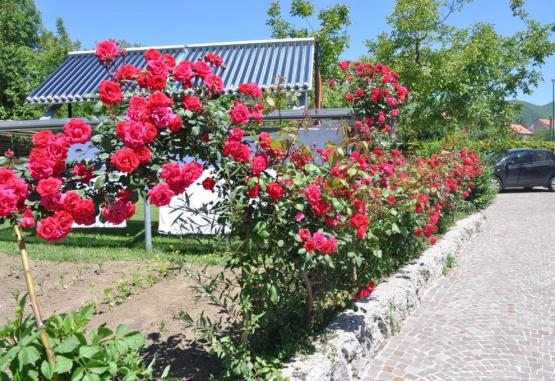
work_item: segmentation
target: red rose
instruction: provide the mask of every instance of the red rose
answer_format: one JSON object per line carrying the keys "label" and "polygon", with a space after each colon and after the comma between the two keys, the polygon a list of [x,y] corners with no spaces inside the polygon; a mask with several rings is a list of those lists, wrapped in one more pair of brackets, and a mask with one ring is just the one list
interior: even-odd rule
{"label": "red rose", "polygon": [[316,249],[316,245],[314,240],[313,239],[309,239],[305,241],[303,246],[306,251],[308,252],[312,252]]}
{"label": "red rose", "polygon": [[96,221],[96,208],[95,204],[93,200],[85,199],[81,199],[79,203],[75,207],[75,208],[70,211],[72,216],[77,224],[85,225],[90,226],[88,225],[93,225]]}
{"label": "red rose", "polygon": [[34,146],[39,147],[46,147],[51,141],[55,139],[55,135],[49,130],[43,130],[34,134],[33,135],[32,141]]}
{"label": "red rose", "polygon": [[162,183],[158,184],[149,190],[148,195],[149,204],[150,203],[158,207],[165,206],[171,202],[171,198],[175,195],[174,194],[168,185]]}
{"label": "red rose", "polygon": [[20,219],[19,221],[22,227],[25,228],[30,228],[35,226],[35,220],[33,212],[29,209],[26,209],[23,215]]}
{"label": "red rose", "polygon": [[42,219],[38,222],[37,227],[37,234],[43,239],[54,242],[58,241],[66,237],[71,231],[73,220],[72,216],[68,213],[64,211],[57,211],[51,216]]}
{"label": "red rose", "polygon": [[307,229],[300,229],[298,232],[298,237],[302,240],[300,241],[305,241],[310,238],[311,238],[311,234],[309,230]]}
{"label": "red rose", "polygon": [[166,63],[165,64],[171,68],[174,68],[176,65],[176,61],[174,57],[172,55],[168,54],[165,54],[161,56],[162,60]]}
{"label": "red rose", "polygon": [[282,197],[284,193],[284,189],[276,182],[270,182],[267,186],[267,192],[270,198],[274,200],[277,200]]}
{"label": "red rose", "polygon": [[256,154],[251,163],[251,169],[254,175],[258,175],[265,170],[268,166],[268,159],[264,153],[260,153]]}
{"label": "red rose", "polygon": [[235,102],[234,106],[229,112],[229,114],[231,118],[231,122],[234,124],[243,124],[248,122],[250,117],[250,113],[249,110],[244,103],[240,102]]}
{"label": "red rose", "polygon": [[173,105],[173,99],[169,97],[164,93],[159,91],[153,93],[149,95],[148,100],[148,107],[152,109],[159,107],[169,107]]}
{"label": "red rose", "polygon": [[140,146],[133,149],[138,158],[140,163],[143,164],[150,162],[151,158],[151,152],[149,148],[145,146]]}
{"label": "red rose", "polygon": [[250,199],[255,198],[258,196],[260,189],[260,185],[258,184],[256,184],[252,187],[247,189],[247,194]]}
{"label": "red rose", "polygon": [[130,173],[137,169],[140,163],[139,159],[133,149],[126,147],[124,147],[115,152],[111,157],[110,162],[119,170],[123,172]]}
{"label": "red rose", "polygon": [[203,79],[207,77],[208,75],[212,74],[212,68],[205,62],[201,61],[197,61],[193,63],[193,68],[196,73]]}
{"label": "red rose", "polygon": [[202,185],[204,189],[209,190],[213,190],[213,187],[214,189],[216,183],[214,179],[211,177],[207,177],[202,181]]}
{"label": "red rose", "polygon": [[152,60],[156,60],[160,58],[161,57],[161,53],[158,50],[154,49],[149,49],[147,50],[146,51],[144,55],[145,59],[145,60],[149,61]]}
{"label": "red rose", "polygon": [[17,195],[12,190],[1,187],[0,190],[0,216],[3,217],[7,216],[13,213],[17,207],[18,199]]}
{"label": "red rose", "polygon": [[60,193],[60,189],[62,184],[62,180],[52,177],[47,178],[39,180],[37,188],[37,191],[41,197],[51,197],[56,195]]}
{"label": "red rose", "polygon": [[183,99],[183,100],[182,104],[185,109],[192,111],[200,111],[202,110],[202,106],[200,101],[199,98],[193,95],[185,95]]}
{"label": "red rose", "polygon": [[92,130],[91,126],[83,120],[78,118],[74,118],[64,125],[64,132],[71,145],[72,144],[76,144],[78,143],[83,144],[87,142],[91,136]]}
{"label": "red rose", "polygon": [[173,73],[175,80],[180,81],[184,84],[185,88],[190,88],[193,84],[191,82],[194,76],[193,65],[190,61],[182,61],[174,69]]}
{"label": "red rose", "polygon": [[170,71],[170,68],[166,62],[162,59],[155,59],[157,60],[152,60],[148,61],[147,65],[147,69],[150,74],[154,76],[160,76],[167,77]]}
{"label": "red rose", "polygon": [[110,64],[119,54],[120,50],[115,41],[111,39],[99,42],[96,46],[96,55],[100,61],[106,64]]}
{"label": "red rose", "polygon": [[214,74],[210,74],[203,78],[205,84],[209,91],[213,93],[221,93],[225,90],[224,84],[222,78]]}
{"label": "red rose", "polygon": [[191,162],[183,165],[181,169],[181,177],[182,177],[186,187],[188,187],[201,177],[203,172],[203,167],[201,163],[195,162]]}
{"label": "red rose", "polygon": [[132,80],[136,79],[139,74],[141,70],[141,69],[134,66],[130,64],[126,64],[119,68],[114,75],[114,78],[119,81]]}
{"label": "red rose", "polygon": [[14,155],[14,152],[10,149],[9,149],[4,152],[4,156],[9,159],[13,159]]}
{"label": "red rose", "polygon": [[121,102],[123,98],[121,88],[119,84],[115,82],[107,80],[105,80],[100,83],[99,90],[99,95],[102,102],[108,105],[115,105]]}
{"label": "red rose", "polygon": [[117,225],[130,218],[133,216],[136,210],[136,206],[132,202],[125,199],[120,198],[108,205],[103,208],[102,213],[103,216],[106,221]]}
{"label": "red rose", "polygon": [[161,75],[151,75],[147,80],[147,87],[155,91],[164,89],[166,85],[167,79],[165,76]]}
{"label": "red rose", "polygon": [[204,56],[204,60],[213,64],[214,66],[219,67],[223,65],[223,58],[218,55],[214,53],[209,53]]}
{"label": "red rose", "polygon": [[240,84],[238,88],[238,92],[243,94],[253,96],[251,97],[259,98],[263,96],[263,94],[257,83],[253,82],[245,84]]}

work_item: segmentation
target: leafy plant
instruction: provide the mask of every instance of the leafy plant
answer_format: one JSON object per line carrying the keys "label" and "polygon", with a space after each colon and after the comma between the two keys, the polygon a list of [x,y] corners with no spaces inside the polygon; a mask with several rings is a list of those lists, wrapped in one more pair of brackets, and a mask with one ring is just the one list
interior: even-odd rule
{"label": "leafy plant", "polygon": [[[89,332],[85,331],[93,312],[93,306],[84,307],[77,311],[52,316],[46,323],[46,330],[56,357],[54,364],[50,363],[38,338],[39,334],[32,317],[24,317],[26,297],[19,299],[15,321],[9,321],[0,330],[0,379],[4,381],[10,380],[19,381],[33,380],[37,381],[54,380],[60,381],[69,380],[73,381],[154,380],[153,371],[154,360],[148,365],[144,364],[140,351],[147,346],[146,338],[138,332],[129,332],[124,325],[119,325],[114,332],[104,324]],[[161,379],[166,379],[170,368],[166,368]]]}

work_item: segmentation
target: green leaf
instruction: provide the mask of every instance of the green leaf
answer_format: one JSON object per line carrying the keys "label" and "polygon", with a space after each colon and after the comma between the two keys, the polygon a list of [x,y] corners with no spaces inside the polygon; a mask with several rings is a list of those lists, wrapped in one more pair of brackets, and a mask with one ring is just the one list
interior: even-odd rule
{"label": "green leaf", "polygon": [[29,347],[24,347],[18,354],[18,359],[21,367],[28,364],[34,365],[36,361],[40,359],[40,354],[36,348],[32,346],[27,346]]}
{"label": "green leaf", "polygon": [[272,303],[274,303],[278,301],[279,299],[278,293],[276,287],[273,285],[271,285],[269,290],[270,292],[270,299]]}
{"label": "green leaf", "polygon": [[117,339],[120,339],[124,337],[128,331],[128,330],[127,326],[123,325],[118,325],[116,329],[116,331],[115,335]]}
{"label": "green leaf", "polygon": [[71,381],[80,381],[83,377],[85,370],[83,367],[78,367],[80,368],[75,369],[71,377]]}
{"label": "green leaf", "polygon": [[51,380],[53,376],[53,372],[52,368],[46,359],[41,364],[41,372],[46,379]]}
{"label": "green leaf", "polygon": [[79,357],[86,358],[91,358],[93,357],[101,351],[101,348],[98,346],[83,346],[79,348]]}
{"label": "green leaf", "polygon": [[131,349],[139,349],[145,346],[146,344],[146,340],[144,336],[144,335],[139,332],[132,332],[125,336],[124,341],[129,347]]}
{"label": "green leaf", "polygon": [[55,347],[55,352],[63,354],[72,352],[73,351],[81,344],[79,340],[76,336],[70,336],[70,337],[61,342],[58,346]]}
{"label": "green leaf", "polygon": [[62,356],[57,356],[56,359],[55,363],[54,372],[59,373],[57,374],[69,372],[72,368],[73,366],[73,362],[69,358]]}

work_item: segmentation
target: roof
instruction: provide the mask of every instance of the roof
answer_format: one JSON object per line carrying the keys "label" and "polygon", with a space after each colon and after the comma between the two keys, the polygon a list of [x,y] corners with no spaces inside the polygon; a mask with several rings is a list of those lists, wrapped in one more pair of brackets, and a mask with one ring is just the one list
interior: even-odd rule
{"label": "roof", "polygon": [[533,132],[529,130],[525,127],[519,124],[511,124],[511,129],[518,134],[523,135],[533,135]]}
{"label": "roof", "polygon": [[[227,92],[234,92],[240,83],[256,82],[263,88],[271,88],[281,84],[288,90],[307,90],[312,89],[315,42],[313,38],[266,40],[163,46],[154,47],[163,53],[172,55],[179,62],[185,60],[195,60],[210,52],[221,55],[226,65],[226,69],[219,68],[216,72],[223,80]],[[95,51],[79,51],[69,53],[65,61],[40,85],[26,98],[26,103],[35,104],[58,104],[91,101],[86,95],[95,95],[100,82],[108,78],[108,74],[96,58]],[[144,51],[153,47],[142,47],[138,48],[128,48],[125,56],[117,59],[143,68],[146,64],[143,55]]]}
{"label": "roof", "polygon": [[550,119],[546,118],[537,118],[539,119],[535,119],[537,120],[533,122],[536,123],[534,122],[538,121],[547,126],[550,126]]}

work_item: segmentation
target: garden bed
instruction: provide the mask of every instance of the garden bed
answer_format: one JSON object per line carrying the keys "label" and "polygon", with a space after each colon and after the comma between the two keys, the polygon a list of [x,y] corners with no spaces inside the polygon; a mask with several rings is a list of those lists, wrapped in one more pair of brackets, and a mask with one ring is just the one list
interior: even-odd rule
{"label": "garden bed", "polygon": [[[194,317],[198,317],[202,310],[209,317],[217,316],[217,309],[204,303],[196,303],[191,288],[194,284],[193,280],[185,275],[182,268],[158,261],[109,261],[102,264],[42,261],[33,261],[32,268],[36,278],[37,290],[46,318],[55,312],[68,312],[94,301],[96,296],[100,311],[93,318],[89,326],[94,327],[105,322],[111,327],[121,324],[127,325],[130,329],[141,331],[149,340],[148,357],[156,356],[158,369],[163,369],[166,365],[171,364],[171,374],[175,377],[188,380],[207,380],[212,373],[217,373],[219,363],[203,352],[191,345],[192,333],[184,328],[184,324],[178,317],[180,311],[185,310]],[[19,258],[0,253],[0,281],[2,285],[0,296],[0,316],[3,325],[5,319],[15,317],[16,303],[12,295],[17,292],[23,293],[26,291]],[[113,298],[123,298],[110,308],[103,292],[106,288],[112,290]],[[133,284],[132,273],[140,274],[145,281],[142,287]],[[220,271],[218,266],[207,268],[210,274]],[[128,279],[129,286],[118,286],[122,279]],[[149,265],[152,285],[146,279],[149,272]],[[123,296],[128,292],[132,292],[128,297]]]}
{"label": "garden bed", "polygon": [[482,213],[476,213],[459,221],[433,246],[428,249],[419,257],[403,267],[393,275],[385,280],[376,288],[371,297],[360,300],[354,307],[345,311],[330,323],[314,344],[316,350],[313,354],[300,356],[290,361],[283,370],[284,375],[294,381],[358,380],[363,377],[370,360],[385,343],[387,339],[400,329],[400,325],[417,307],[423,294],[429,286],[443,274],[448,265],[448,258],[457,254],[465,243],[478,231],[484,220]]}

